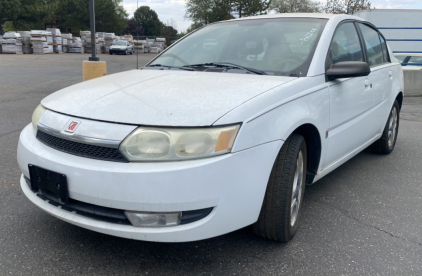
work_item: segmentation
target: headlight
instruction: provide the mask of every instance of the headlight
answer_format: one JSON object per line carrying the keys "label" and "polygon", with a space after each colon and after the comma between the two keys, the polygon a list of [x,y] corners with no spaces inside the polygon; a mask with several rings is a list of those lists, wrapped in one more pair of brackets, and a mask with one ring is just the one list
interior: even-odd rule
{"label": "headlight", "polygon": [[37,107],[34,111],[32,117],[32,124],[34,133],[36,136],[37,130],[37,126],[42,116],[46,110],[41,104],[37,106]]}
{"label": "headlight", "polygon": [[239,129],[240,125],[233,126],[218,127],[183,129],[163,128],[154,128],[140,127],[125,139],[121,145],[120,150],[125,157],[130,161],[136,162],[145,161],[172,161],[194,159],[209,157],[223,154],[231,152],[234,141]]}

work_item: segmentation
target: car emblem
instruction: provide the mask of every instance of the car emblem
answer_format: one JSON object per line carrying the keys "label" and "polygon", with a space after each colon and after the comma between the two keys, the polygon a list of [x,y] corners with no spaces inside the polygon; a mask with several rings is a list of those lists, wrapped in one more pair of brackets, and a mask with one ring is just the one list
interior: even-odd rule
{"label": "car emblem", "polygon": [[80,123],[79,121],[72,121],[69,125],[65,131],[68,132],[73,133],[76,129]]}

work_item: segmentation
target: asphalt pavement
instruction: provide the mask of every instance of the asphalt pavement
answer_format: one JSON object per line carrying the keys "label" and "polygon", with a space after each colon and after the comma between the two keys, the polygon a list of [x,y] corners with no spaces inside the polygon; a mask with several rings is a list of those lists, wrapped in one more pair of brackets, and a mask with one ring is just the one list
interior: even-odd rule
{"label": "asphalt pavement", "polygon": [[[97,233],[60,221],[37,208],[23,194],[19,185],[20,172],[16,160],[16,151],[20,130],[31,121],[31,114],[42,98],[60,89],[82,81],[82,60],[88,60],[88,55],[65,54],[61,55],[0,55],[0,275],[422,275],[422,97],[405,98],[401,116],[399,135],[394,153],[386,156],[364,151],[342,166],[313,185],[306,187],[303,212],[298,233],[290,243],[282,244],[256,237],[249,227],[218,237],[202,241],[186,243],[156,243],[130,240]],[[107,61],[108,74],[136,68],[136,56],[116,56],[100,55],[101,60]],[[139,55],[140,67],[154,56],[148,54]]]}

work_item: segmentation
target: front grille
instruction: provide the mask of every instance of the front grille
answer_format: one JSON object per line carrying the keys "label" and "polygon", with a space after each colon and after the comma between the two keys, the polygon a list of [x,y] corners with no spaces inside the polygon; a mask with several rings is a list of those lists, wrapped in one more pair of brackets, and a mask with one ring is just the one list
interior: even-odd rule
{"label": "front grille", "polygon": [[85,144],[72,141],[56,137],[46,133],[38,129],[37,134],[37,139],[46,145],[57,150],[74,155],[94,159],[102,160],[107,161],[128,163],[128,161],[121,153],[118,149],[98,146]]}

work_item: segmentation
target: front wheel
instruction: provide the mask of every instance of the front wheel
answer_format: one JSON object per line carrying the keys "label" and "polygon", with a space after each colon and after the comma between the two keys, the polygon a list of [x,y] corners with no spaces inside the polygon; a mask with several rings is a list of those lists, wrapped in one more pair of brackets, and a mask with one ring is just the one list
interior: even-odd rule
{"label": "front wheel", "polygon": [[292,134],[285,142],[281,149],[273,167],[270,175],[264,200],[258,220],[253,226],[254,232],[258,235],[265,238],[283,242],[287,242],[294,237],[298,229],[299,221],[301,213],[305,184],[307,165],[307,150],[305,138],[298,134]]}
{"label": "front wheel", "polygon": [[397,138],[399,126],[399,118],[400,108],[399,104],[396,99],[390,113],[390,114],[380,139],[376,141],[371,145],[369,149],[374,152],[384,154],[388,154],[392,152],[395,146]]}

